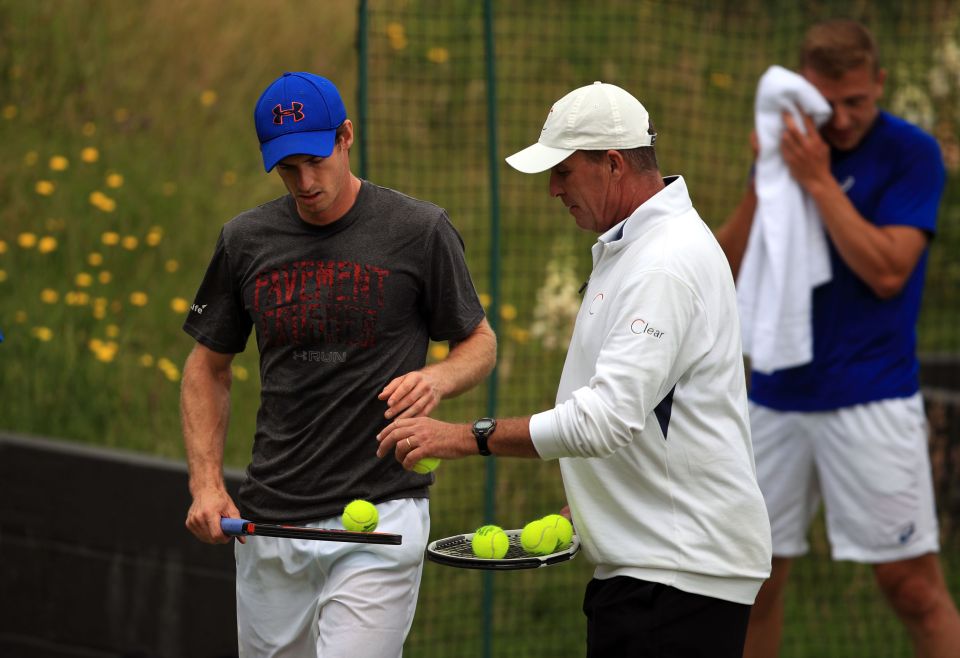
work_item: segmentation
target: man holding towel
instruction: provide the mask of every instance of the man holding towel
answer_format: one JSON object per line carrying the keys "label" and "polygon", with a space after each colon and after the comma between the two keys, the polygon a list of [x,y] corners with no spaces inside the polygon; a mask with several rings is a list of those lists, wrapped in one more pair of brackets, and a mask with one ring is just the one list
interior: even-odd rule
{"label": "man holding towel", "polygon": [[[937,141],[914,126],[877,108],[885,80],[874,38],[864,26],[850,20],[830,20],[809,28],[801,49],[800,73],[831,104],[832,116],[818,129],[811,117],[784,112],[780,153],[790,173],[818,210],[829,247],[831,278],[812,291],[812,360],[798,366],[751,374],[750,419],[759,479],[772,522],[774,567],[752,610],[745,657],[776,656],[782,632],[783,594],[792,559],[808,552],[807,528],[823,500],[833,558],[871,564],[881,591],[907,629],[917,657],[953,656],[960,645],[960,617],[947,589],[937,555],[939,544],[927,443],[926,421],[919,388],[916,330],[930,238],[935,234],[937,212],[946,177]],[[753,181],[738,207],[716,234],[736,276],[741,272],[758,203]]]}

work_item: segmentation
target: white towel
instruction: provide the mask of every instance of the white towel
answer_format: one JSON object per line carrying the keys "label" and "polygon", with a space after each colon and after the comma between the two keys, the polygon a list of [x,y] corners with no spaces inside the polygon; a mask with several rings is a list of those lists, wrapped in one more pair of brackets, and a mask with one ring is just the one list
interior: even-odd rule
{"label": "white towel", "polygon": [[800,129],[805,129],[800,111],[809,115],[819,127],[832,115],[830,105],[815,88],[801,76],[778,66],[772,66],[760,77],[755,104],[755,124],[759,147],[754,180],[758,202],[747,246],[738,276],[737,286],[744,352],[750,357],[752,368],[763,373],[802,365],[812,360],[812,289],[832,278],[828,248],[820,215],[813,201],[791,175],[780,151],[781,136],[784,129],[783,111],[789,111]]}

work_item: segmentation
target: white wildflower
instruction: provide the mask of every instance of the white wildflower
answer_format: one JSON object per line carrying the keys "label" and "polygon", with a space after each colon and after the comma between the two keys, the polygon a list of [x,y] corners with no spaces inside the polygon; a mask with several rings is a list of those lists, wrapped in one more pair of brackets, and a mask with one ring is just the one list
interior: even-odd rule
{"label": "white wildflower", "polygon": [[893,96],[891,103],[891,110],[896,114],[928,131],[933,128],[935,116],[933,105],[928,94],[923,91],[918,85],[907,83],[899,86]]}
{"label": "white wildflower", "polygon": [[531,336],[540,340],[547,350],[564,349],[568,346],[573,327],[581,302],[579,293],[580,281],[576,274],[575,259],[572,253],[572,245],[570,239],[559,239],[554,243],[553,256],[547,264],[544,282],[537,292],[532,324],[530,328]]}

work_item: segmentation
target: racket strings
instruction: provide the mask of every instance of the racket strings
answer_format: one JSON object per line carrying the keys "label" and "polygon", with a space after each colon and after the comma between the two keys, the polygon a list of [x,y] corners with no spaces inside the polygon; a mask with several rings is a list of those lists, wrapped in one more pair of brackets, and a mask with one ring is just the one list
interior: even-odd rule
{"label": "racket strings", "polygon": [[[455,557],[475,558],[470,540],[465,536],[460,536],[447,539],[448,540],[437,541],[434,547],[434,551],[448,556]],[[528,558],[532,555],[522,548],[519,535],[507,534],[509,542],[507,552],[502,559]]]}

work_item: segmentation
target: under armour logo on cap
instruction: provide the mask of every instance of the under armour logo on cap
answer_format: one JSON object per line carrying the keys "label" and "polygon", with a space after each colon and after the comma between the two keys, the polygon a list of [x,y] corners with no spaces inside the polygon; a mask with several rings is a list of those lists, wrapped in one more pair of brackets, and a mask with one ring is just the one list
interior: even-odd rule
{"label": "under armour logo on cap", "polygon": [[302,111],[303,107],[303,104],[297,101],[293,101],[290,109],[283,109],[280,103],[273,108],[273,123],[279,125],[283,124],[284,117],[288,116],[292,116],[295,122],[302,120],[305,117]]}

